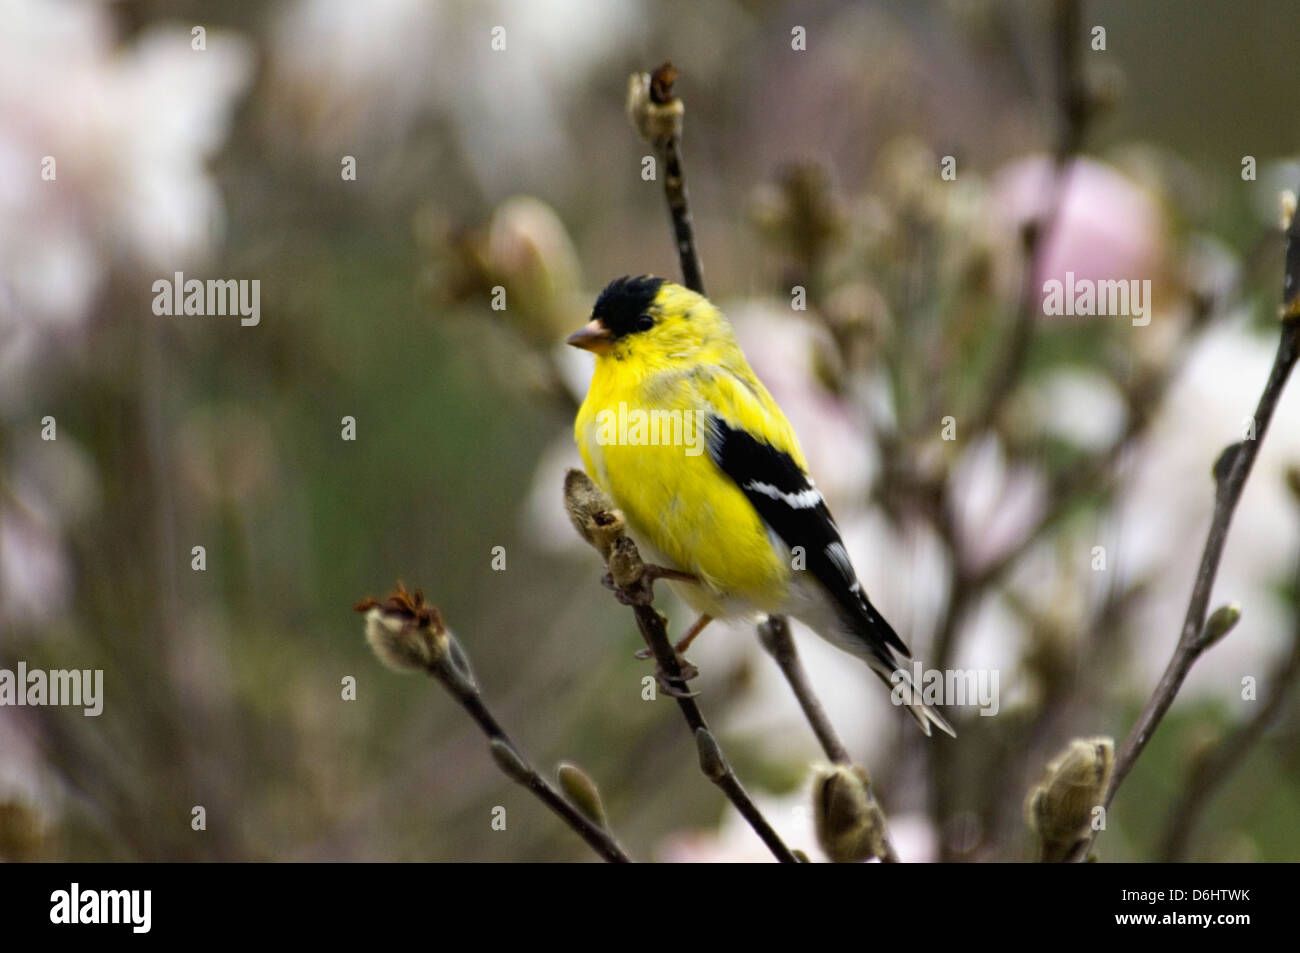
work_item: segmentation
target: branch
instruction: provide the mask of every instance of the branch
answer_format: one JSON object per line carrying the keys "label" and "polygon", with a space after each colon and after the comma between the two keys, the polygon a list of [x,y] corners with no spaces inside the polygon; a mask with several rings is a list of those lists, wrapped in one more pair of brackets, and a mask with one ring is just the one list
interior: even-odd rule
{"label": "branch", "polygon": [[1052,171],[1044,186],[1044,200],[1036,216],[1022,228],[1023,271],[1015,321],[1000,362],[990,376],[986,399],[971,428],[971,433],[977,435],[994,423],[1002,406],[1022,376],[1038,314],[1041,309],[1040,257],[1055,229],[1063,199],[1071,161],[1082,145],[1092,113],[1086,82],[1078,56],[1081,17],[1079,0],[1057,0],[1053,21],[1054,52],[1057,69],[1057,101],[1061,124],[1055,148]]}
{"label": "branch", "polygon": [[1185,860],[1190,839],[1202,812],[1217,791],[1244,761],[1248,753],[1262,738],[1268,728],[1283,709],[1300,674],[1300,625],[1292,635],[1291,649],[1269,678],[1273,693],[1252,717],[1222,739],[1214,749],[1196,760],[1183,786],[1185,795],[1172,811],[1159,851],[1159,856],[1162,862],[1180,862]]}
{"label": "branch", "polygon": [[[1023,268],[1014,324],[1000,362],[990,375],[984,403],[976,413],[970,432],[977,436],[993,425],[1002,407],[1021,378],[1041,303],[1041,291],[1038,284],[1042,251],[1054,231],[1063,200],[1070,163],[1082,144],[1091,112],[1077,50],[1080,18],[1079,0],[1058,0],[1053,21],[1053,38],[1057,68],[1057,104],[1062,119],[1050,175],[1044,183],[1044,198],[1035,217],[1024,225],[1021,234]],[[968,581],[955,581],[949,599],[949,609],[936,644],[936,666],[946,669],[955,650],[956,621],[950,616],[961,614],[968,602]],[[940,533],[947,536],[950,501],[942,493],[938,500]],[[979,589],[978,580],[969,580],[969,589]]]}
{"label": "branch", "polygon": [[489,739],[491,755],[505,774],[531,791],[606,861],[625,863],[631,861],[609,831],[593,817],[594,785],[589,800],[580,808],[562,796],[524,758],[488,708],[476,684],[463,649],[446,628],[437,609],[425,603],[419,590],[411,595],[399,581],[396,589],[383,603],[370,599],[357,604],[356,609],[366,614],[366,638],[381,661],[398,672],[422,671],[438,680],[465,709]]}
{"label": "branch", "polygon": [[679,74],[670,62],[666,62],[651,74],[640,73],[630,76],[627,106],[628,115],[641,137],[652,145],[664,170],[664,187],[685,287],[705,295],[700,257],[696,245],[681,156],[681,139],[685,104],[673,94],[672,87]]}
{"label": "branch", "polygon": [[[1281,395],[1297,359],[1300,338],[1300,244],[1300,219],[1293,214],[1287,226],[1281,333],[1271,373],[1258,402],[1254,417],[1255,437],[1228,446],[1215,464],[1216,483],[1215,508],[1178,642],[1171,659],[1147,705],[1119,751],[1105,801],[1107,808],[1168,710],[1193,664],[1217,639],[1214,631],[1205,623],[1208,605],[1232,518]],[[1078,859],[1088,856],[1084,849]]]}
{"label": "branch", "polygon": [[[786,616],[773,615],[758,626],[760,642],[777,663],[795,695],[805,715],[829,760],[839,766],[851,766],[851,758],[830,721],[823,706],[812,688],[802,664]],[[899,857],[883,825],[883,812],[879,812],[882,820],[880,859],[884,862],[899,862]],[[865,798],[874,804],[874,798],[868,785],[865,790]]]}
{"label": "branch", "polygon": [[809,684],[792,636],[787,619],[783,616],[771,616],[757,627],[762,645],[777,663],[795,694],[828,759],[834,763],[847,764],[851,761],[846,749],[829,721],[824,708]]}
{"label": "branch", "polygon": [[[671,90],[679,73],[668,61],[651,74],[634,74],[630,77],[627,113],[640,135],[654,147],[665,170],[664,186],[685,286],[703,295],[705,291],[681,159],[680,145],[685,104]],[[806,677],[785,617],[773,616],[759,628],[760,641],[778,663],[829,759],[838,765],[850,765],[850,759]],[[863,788],[861,796],[869,807],[873,839],[883,861],[898,862],[898,857],[884,829],[884,817],[864,781],[856,777],[841,788]],[[669,650],[665,655],[655,646],[659,639],[654,629],[663,630],[661,617],[647,606],[637,606],[639,626],[662,670],[670,675],[677,656],[664,634],[663,646]],[[656,627],[649,616],[661,619]]]}
{"label": "branch", "polygon": [[[1093,110],[1079,56],[1081,0],[1056,0],[1051,30],[1056,68],[1056,101],[1060,122],[1051,172],[1044,185],[1044,198],[1036,216],[1021,229],[1023,271],[1014,321],[1000,359],[990,374],[985,399],[976,412],[969,432],[976,437],[994,426],[1003,407],[1023,376],[1041,306],[1040,259],[1057,225],[1072,160],[1082,146]],[[936,634],[932,653],[935,667],[943,672],[951,668],[967,612],[977,603],[984,585],[966,566],[952,527],[952,502],[944,482],[934,506],[936,527],[951,549],[953,565],[946,604]],[[928,749],[930,813],[941,830],[954,802],[956,754],[949,746],[937,745]],[[949,855],[946,839],[940,849],[946,859]]]}
{"label": "branch", "polygon": [[798,861],[747,794],[728,762],[688,687],[688,680],[697,674],[693,667],[679,658],[668,635],[664,617],[652,607],[653,581],[659,572],[644,563],[634,542],[624,533],[624,516],[582,471],[570,469],[565,477],[565,505],[574,526],[580,535],[601,554],[609,571],[604,581],[622,603],[633,608],[640,633],[658,664],[657,676],[666,693],[674,697],[696,741],[702,773],[724,793],[780,862],[793,863]]}

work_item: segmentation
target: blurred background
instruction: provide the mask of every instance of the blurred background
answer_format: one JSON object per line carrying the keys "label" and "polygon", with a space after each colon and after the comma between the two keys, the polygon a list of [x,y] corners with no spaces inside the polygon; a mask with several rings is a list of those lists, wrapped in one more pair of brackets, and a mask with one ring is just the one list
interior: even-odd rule
{"label": "blurred background", "polygon": [[[709,293],[731,316],[753,365],[791,417],[872,599],[927,665],[998,672],[998,714],[949,708],[959,741],[923,739],[861,664],[796,628],[809,673],[855,758],[869,768],[904,860],[1033,860],[1022,804],[1047,762],[1075,737],[1125,736],[1174,648],[1212,508],[1214,458],[1242,434],[1272,362],[1281,289],[1279,190],[1299,185],[1294,7],[1285,0],[1086,2],[1068,38],[1048,2],[600,2],[0,0],[0,663],[0,668],[103,668],[104,714],[88,719],[76,708],[0,707],[0,855],[11,859],[591,860],[583,843],[493,765],[479,731],[435,684],[380,668],[351,605],[401,579],[436,603],[470,655],[489,704],[538,766],[575,761],[598,783],[616,834],[639,860],[765,860],[763,846],[699,772],[691,739],[671,701],[643,702],[633,616],[601,587],[599,558],[567,526],[560,491],[591,356],[561,346],[609,279],[632,272],[679,276],[660,183],[641,179],[642,144],[623,114],[628,74],[673,60],[686,106],[685,164]],[[1242,623],[1200,663],[1113,805],[1101,859],[1300,860],[1300,711],[1280,690],[1295,677],[1300,508],[1287,475],[1300,461],[1300,396],[1286,394],[1239,508],[1211,605],[1238,601]],[[703,707],[743,781],[790,844],[815,856],[808,782],[821,750],[750,625],[712,628],[692,650]],[[1065,273],[1152,281],[1151,321],[1044,316],[1032,289]],[[187,277],[260,280],[261,321],[154,315],[154,280]],[[1230,774],[1204,770],[1225,747],[1242,753]],[[659,602],[679,631],[691,617],[663,591]],[[792,286],[807,289],[807,311],[791,309]],[[493,807],[507,807],[507,830],[491,829]]]}

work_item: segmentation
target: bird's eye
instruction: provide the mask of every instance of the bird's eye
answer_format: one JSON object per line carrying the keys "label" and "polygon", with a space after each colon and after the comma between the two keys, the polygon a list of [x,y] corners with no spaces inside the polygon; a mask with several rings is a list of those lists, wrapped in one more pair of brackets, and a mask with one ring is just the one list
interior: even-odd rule
{"label": "bird's eye", "polygon": [[655,322],[654,318],[649,313],[643,313],[636,320],[635,326],[638,331],[644,331],[648,330],[654,326]]}

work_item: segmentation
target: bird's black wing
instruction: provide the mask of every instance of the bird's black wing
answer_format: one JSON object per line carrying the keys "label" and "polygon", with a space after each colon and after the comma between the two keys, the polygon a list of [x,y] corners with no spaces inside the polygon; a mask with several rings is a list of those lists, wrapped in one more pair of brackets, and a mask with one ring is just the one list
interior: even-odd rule
{"label": "bird's black wing", "polygon": [[743,430],[734,428],[717,416],[709,416],[706,442],[712,461],[738,485],[764,521],[790,548],[803,547],[807,568],[831,595],[854,631],[869,641],[875,640],[893,649],[910,658],[906,645],[870,603],[853,568],[833,518],[819,491],[791,456]]}

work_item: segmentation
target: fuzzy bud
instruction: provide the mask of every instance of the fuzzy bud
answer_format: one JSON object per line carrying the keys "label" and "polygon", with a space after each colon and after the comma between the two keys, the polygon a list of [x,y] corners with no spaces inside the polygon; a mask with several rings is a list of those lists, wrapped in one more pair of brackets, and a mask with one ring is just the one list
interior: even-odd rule
{"label": "fuzzy bud", "polygon": [[856,765],[834,765],[819,770],[813,784],[813,805],[816,835],[823,850],[832,861],[838,863],[862,862],[884,854],[885,821],[882,813],[870,794],[869,778],[864,768]]}
{"label": "fuzzy bud", "polygon": [[436,608],[425,603],[421,592],[409,593],[399,581],[396,590],[383,602],[369,599],[357,604],[355,610],[365,613],[365,633],[367,641],[381,662],[398,672],[430,671],[447,650],[448,635],[440,614]]}
{"label": "fuzzy bud", "polygon": [[566,472],[564,487],[564,497],[566,509],[573,525],[581,537],[596,549],[608,563],[615,541],[623,536],[625,527],[624,517],[605,493],[581,470],[571,469]]}
{"label": "fuzzy bud", "polygon": [[672,94],[672,85],[679,73],[670,63],[665,63],[652,74],[646,73],[633,73],[629,78],[626,111],[630,121],[643,140],[656,144],[681,134],[684,112],[684,103]]}
{"label": "fuzzy bud", "polygon": [[1103,804],[1113,765],[1114,755],[1113,740],[1107,736],[1076,740],[1048,764],[1045,779],[1030,791],[1025,804],[1026,820],[1039,839],[1043,862],[1062,862],[1068,860],[1082,841],[1088,837],[1095,809]]}
{"label": "fuzzy bud", "polygon": [[1285,476],[1286,483],[1294,501],[1300,504],[1300,466],[1292,465],[1287,468]]}
{"label": "fuzzy bud", "polygon": [[28,862],[40,859],[45,835],[42,820],[33,808],[20,801],[0,802],[0,862]]}
{"label": "fuzzy bud", "polygon": [[630,589],[640,582],[645,573],[645,565],[634,542],[626,536],[620,536],[611,548],[607,563],[612,581],[620,589]]}

